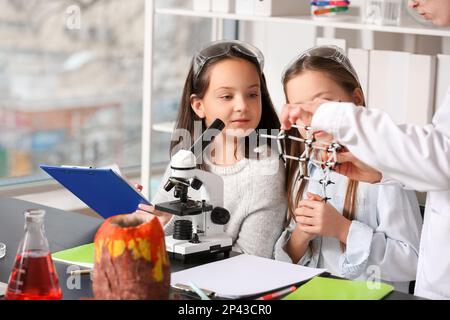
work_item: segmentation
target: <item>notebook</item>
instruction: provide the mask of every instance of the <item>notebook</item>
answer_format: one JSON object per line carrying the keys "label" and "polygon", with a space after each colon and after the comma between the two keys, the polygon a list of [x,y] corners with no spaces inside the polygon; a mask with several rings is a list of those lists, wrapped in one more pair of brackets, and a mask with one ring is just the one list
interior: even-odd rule
{"label": "notebook", "polygon": [[325,269],[319,269],[304,267],[298,265],[250,255],[242,254],[237,256],[177,272],[172,273],[171,278],[171,285],[176,287],[180,284],[185,286],[192,282],[198,287],[204,289],[214,292],[216,296],[221,297],[235,299],[259,295],[267,292],[272,291],[305,281],[326,271]]}
{"label": "notebook", "polygon": [[92,269],[94,265],[94,243],[88,244],[61,251],[52,254],[53,261],[65,263],[71,265],[77,265],[83,267]]}
{"label": "notebook", "polygon": [[334,279],[330,278],[316,277],[300,287],[295,291],[283,298],[283,300],[379,300],[383,298],[395,289],[391,286],[380,282],[373,283],[375,282],[358,281]]}
{"label": "notebook", "polygon": [[51,176],[76,196],[88,206],[95,211],[105,219],[115,215],[131,213],[135,211],[140,203],[150,204],[150,202],[123,178],[111,168],[91,168],[41,165],[40,167]]}

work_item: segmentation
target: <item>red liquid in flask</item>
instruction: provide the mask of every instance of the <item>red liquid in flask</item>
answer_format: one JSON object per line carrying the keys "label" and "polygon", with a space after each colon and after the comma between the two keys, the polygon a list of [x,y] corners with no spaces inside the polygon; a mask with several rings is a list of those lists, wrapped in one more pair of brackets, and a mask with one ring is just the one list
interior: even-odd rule
{"label": "red liquid in flask", "polygon": [[50,253],[44,253],[28,252],[21,255],[17,255],[10,278],[8,288],[5,297],[9,300],[60,300],[62,297],[62,293],[60,288],[58,279]]}

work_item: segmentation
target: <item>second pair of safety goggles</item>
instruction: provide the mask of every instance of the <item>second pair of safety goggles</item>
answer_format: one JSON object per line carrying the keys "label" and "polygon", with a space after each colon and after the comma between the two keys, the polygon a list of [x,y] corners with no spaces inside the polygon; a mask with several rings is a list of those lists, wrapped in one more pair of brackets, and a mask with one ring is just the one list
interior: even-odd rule
{"label": "second pair of safety goggles", "polygon": [[337,46],[329,45],[324,46],[317,46],[309,49],[303,52],[290,62],[283,72],[282,81],[284,84],[286,75],[295,65],[298,61],[302,60],[307,57],[319,57],[332,60],[338,63],[344,67],[359,83],[359,79],[356,72],[346,54],[342,49]]}
{"label": "second pair of safety goggles", "polygon": [[228,55],[232,51],[236,52],[253,59],[257,62],[262,70],[264,66],[264,59],[263,55],[259,49],[248,43],[242,41],[234,40],[222,40],[211,43],[202,49],[194,56],[193,61],[193,76],[194,82],[196,82],[206,63],[212,59],[217,58]]}

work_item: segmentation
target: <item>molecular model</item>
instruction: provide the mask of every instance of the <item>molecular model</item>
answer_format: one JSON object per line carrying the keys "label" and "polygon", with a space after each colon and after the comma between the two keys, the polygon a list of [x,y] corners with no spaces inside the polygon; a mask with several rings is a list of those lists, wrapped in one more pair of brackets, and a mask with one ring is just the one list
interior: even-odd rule
{"label": "molecular model", "polygon": [[[327,187],[335,182],[330,180],[330,173],[335,166],[338,165],[337,158],[337,152],[342,146],[335,142],[333,142],[327,146],[314,138],[313,131],[310,127],[294,125],[291,127],[298,129],[303,129],[306,133],[306,138],[302,138],[289,135],[286,131],[281,130],[277,136],[264,134],[259,135],[262,137],[272,139],[277,141],[278,151],[285,165],[288,159],[314,165],[322,173],[320,180],[316,180],[307,175],[302,165],[299,166],[299,180],[303,180],[314,181],[320,184],[322,188],[323,199],[326,203],[331,198],[327,197]],[[300,155],[290,155],[286,153],[285,146],[286,140],[291,140],[305,145],[304,152]],[[315,150],[321,150],[327,152],[328,157],[325,161],[317,158]]]}

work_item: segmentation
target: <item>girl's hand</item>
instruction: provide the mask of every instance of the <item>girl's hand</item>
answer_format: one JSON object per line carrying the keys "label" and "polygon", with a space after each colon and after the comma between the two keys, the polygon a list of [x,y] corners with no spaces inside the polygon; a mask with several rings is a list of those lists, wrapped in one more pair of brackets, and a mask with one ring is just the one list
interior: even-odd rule
{"label": "girl's hand", "polygon": [[328,203],[326,203],[317,195],[311,193],[307,193],[309,199],[300,201],[299,206],[295,211],[296,219],[300,229],[304,232],[315,235],[320,236],[332,237],[337,239],[341,242],[345,244],[347,239],[348,234],[351,223],[351,221],[342,216],[335,208]]}
{"label": "girl's hand", "polygon": [[313,240],[316,236],[315,234],[311,234],[304,231],[302,224],[298,222],[299,220],[300,219],[296,216],[295,220],[297,224],[293,232],[294,233],[296,234],[296,239],[297,239],[302,242],[308,243]]}
{"label": "girl's hand", "polygon": [[287,130],[291,128],[291,126],[295,124],[303,126],[310,126],[312,118],[314,114],[317,110],[323,103],[330,102],[329,100],[320,99],[316,99],[313,101],[302,104],[287,104],[283,106],[282,111],[280,116],[280,120],[283,130]]}
{"label": "girl's hand", "polygon": [[308,249],[308,246],[311,240],[313,240],[316,236],[316,235],[304,231],[296,218],[297,225],[292,232],[291,236],[285,246],[284,249],[294,263],[298,263]]}
{"label": "girl's hand", "polygon": [[144,204],[139,204],[138,211],[137,209],[136,213],[150,214],[156,216],[159,220],[163,227],[164,226],[169,222],[172,217],[172,215],[168,213],[163,212],[156,210],[153,206]]}
{"label": "girl's hand", "polygon": [[[162,212],[157,210],[152,206],[144,204],[140,204],[136,213],[141,214],[150,214],[156,216],[159,220],[162,226],[164,226],[169,222],[172,217],[172,215],[168,213]],[[142,192],[143,186],[135,182],[134,187],[140,192]]]}

